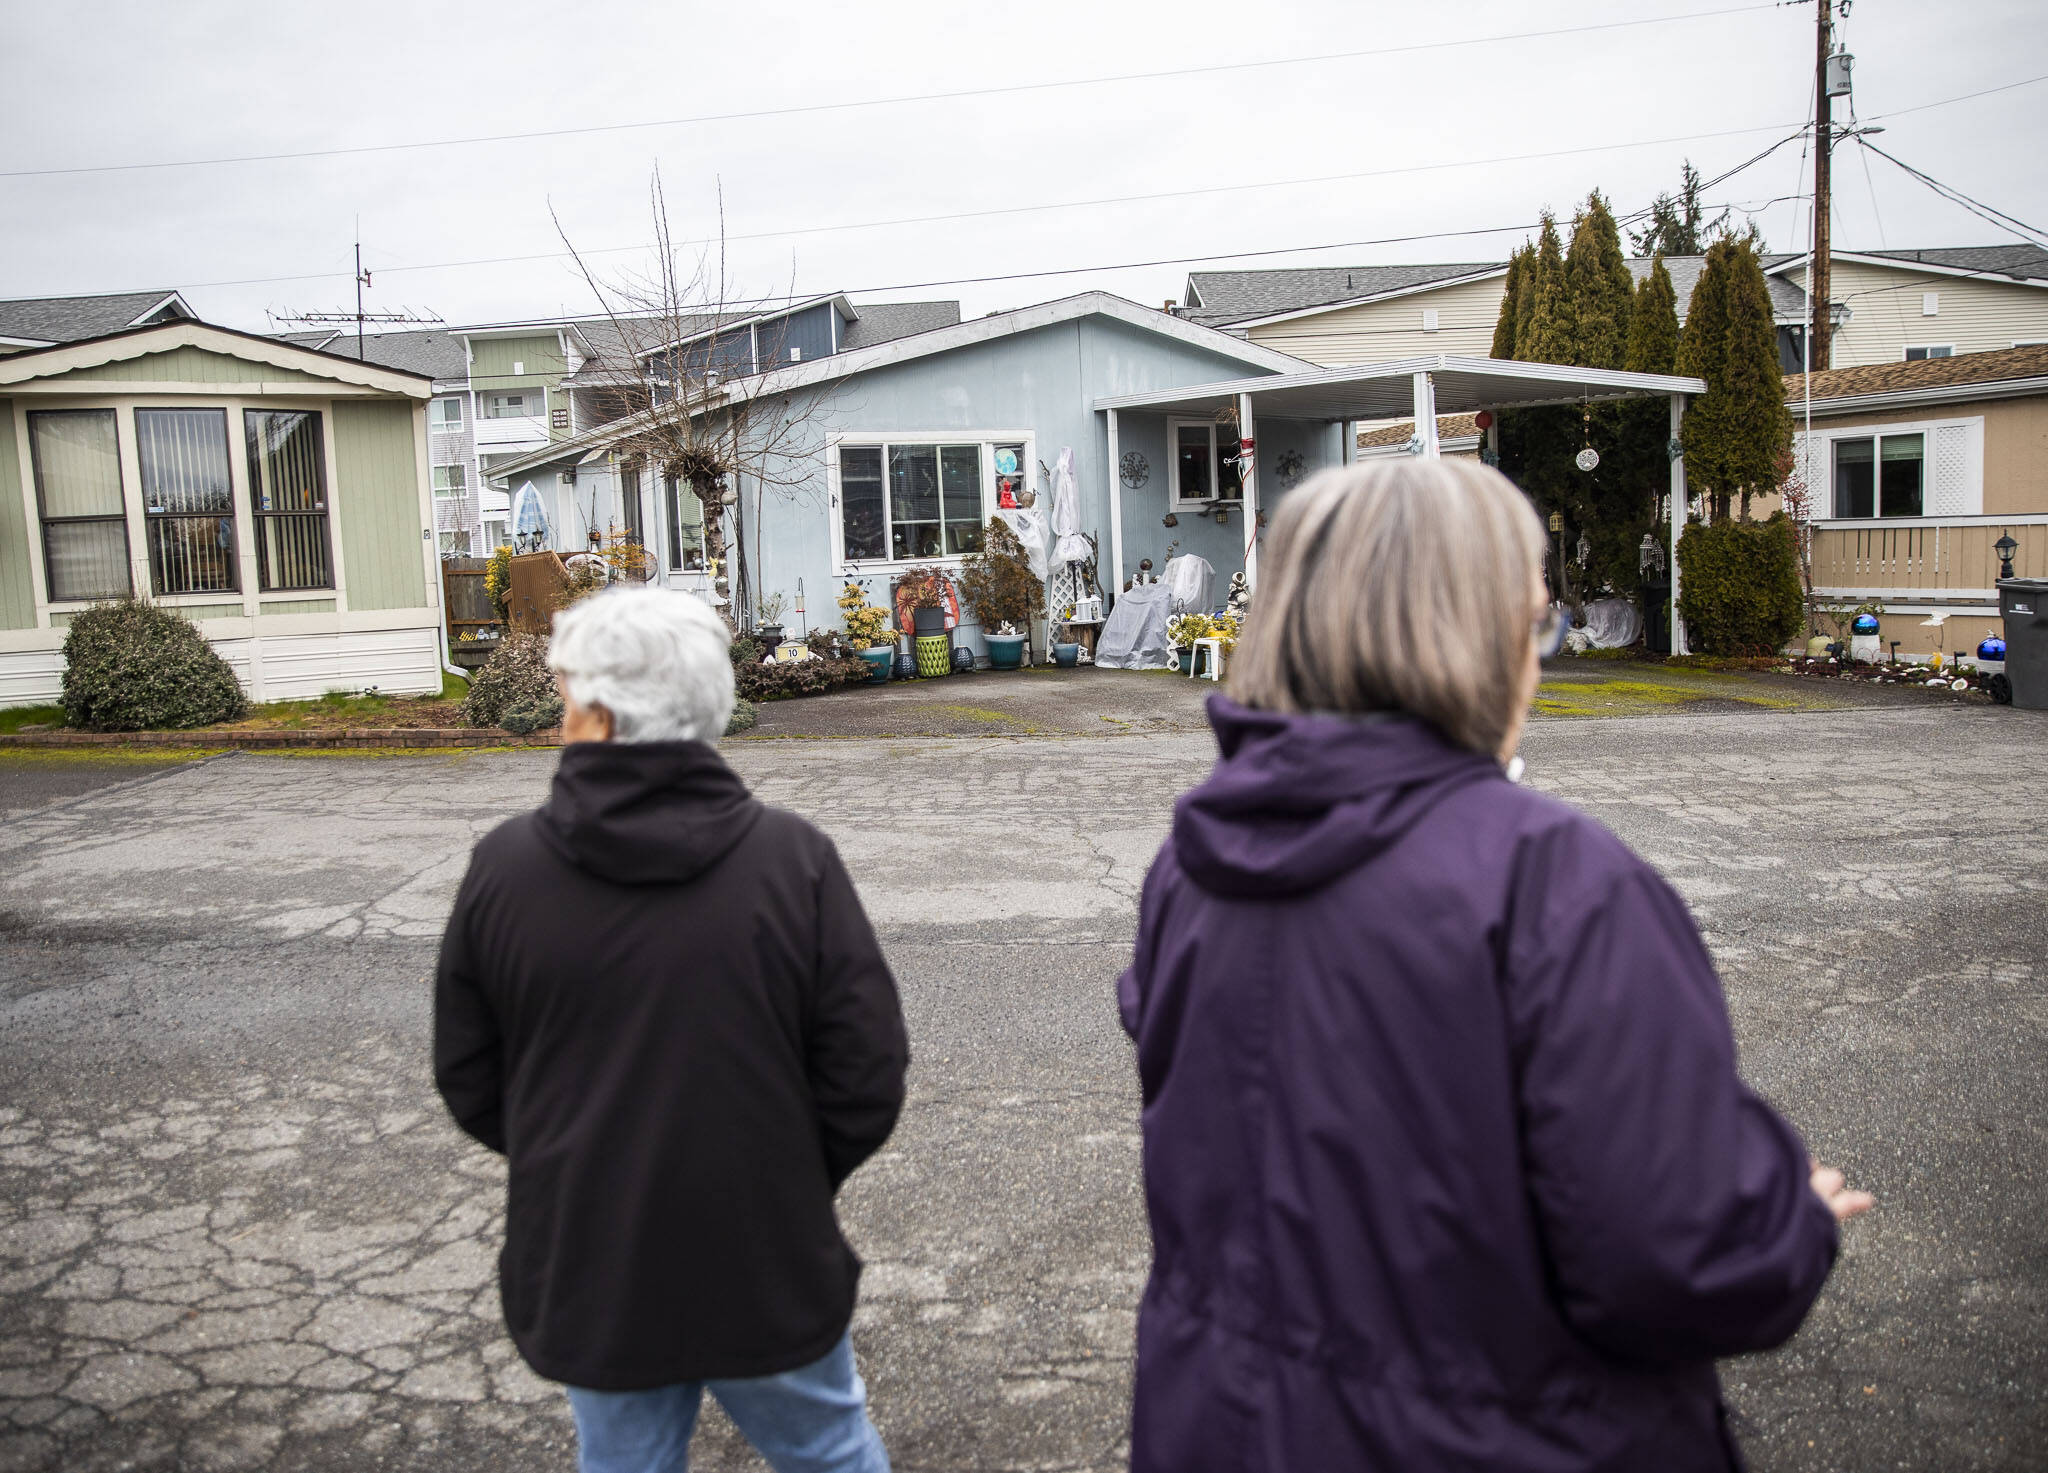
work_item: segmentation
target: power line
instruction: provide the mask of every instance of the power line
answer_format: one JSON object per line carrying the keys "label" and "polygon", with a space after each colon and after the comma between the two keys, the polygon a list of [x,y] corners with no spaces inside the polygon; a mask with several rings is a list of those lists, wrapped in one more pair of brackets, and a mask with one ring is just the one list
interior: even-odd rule
{"label": "power line", "polygon": [[1961,95],[1957,97],[1926,103],[1873,115],[1870,121],[1900,117],[1961,101],[1970,100],[2048,81],[2048,74],[2044,74]]}
{"label": "power line", "polygon": [[2020,220],[1984,203],[1906,163],[1858,134],[1855,140],[1865,148],[1890,162],[1937,193],[2008,233],[2018,236],[2029,244],[2048,245],[2048,232]]}
{"label": "power line", "polygon": [[[1779,124],[1657,139],[1326,175],[1027,205],[746,233],[724,237],[727,243],[897,227],[1118,204],[1153,202],[1176,198],[1443,171],[1744,136],[1787,125]],[[574,259],[574,251],[555,251],[406,265],[378,266],[382,273],[418,272]],[[182,289],[197,290],[329,279],[344,273],[327,272],[188,283]],[[1702,185],[1711,188],[1801,135],[1794,132],[1730,171]],[[579,253],[585,257],[643,252],[652,248],[646,244],[594,248]],[[1461,231],[1401,238],[1415,240],[1453,237]],[[711,239],[682,242],[684,246],[710,246],[719,242]],[[1293,249],[1307,250],[1344,248],[1365,242]],[[1502,231],[1529,227],[1509,226]]]}
{"label": "power line", "polygon": [[1339,62],[1576,35],[1727,16],[1779,8],[1774,0],[1668,16],[1644,17],[1555,28],[1260,60],[1004,85],[618,123],[401,142],[201,158],[0,171],[0,178],[46,177],[175,168],[194,168],[480,145],[826,113],[1137,82],[1175,80],[1219,74]]}

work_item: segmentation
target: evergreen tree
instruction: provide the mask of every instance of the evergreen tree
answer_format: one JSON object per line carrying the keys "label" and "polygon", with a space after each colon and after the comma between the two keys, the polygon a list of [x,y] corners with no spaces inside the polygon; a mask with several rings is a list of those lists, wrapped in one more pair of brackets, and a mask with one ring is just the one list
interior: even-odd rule
{"label": "evergreen tree", "polygon": [[1515,332],[1520,292],[1533,252],[1526,243],[1511,254],[1503,287],[1502,302],[1490,353],[1492,359],[1515,359]]}
{"label": "evergreen tree", "polygon": [[1530,314],[1526,327],[1518,321],[1515,344],[1518,361],[1570,363],[1576,336],[1576,326],[1559,235],[1554,217],[1545,212],[1534,264]]}
{"label": "evergreen tree", "polygon": [[1572,357],[1551,360],[1591,368],[1620,369],[1625,362],[1634,292],[1633,280],[1622,251],[1617,228],[1607,203],[1596,189],[1589,197],[1585,211],[1577,219],[1565,265],[1573,322]]}
{"label": "evergreen tree", "polygon": [[1697,171],[1687,160],[1682,167],[1679,195],[1660,194],[1651,206],[1649,221],[1643,230],[1630,234],[1637,255],[1698,255],[1704,253],[1711,238],[1724,230],[1730,213],[1725,209],[1711,222],[1705,221],[1700,196],[1702,182]]}
{"label": "evergreen tree", "polygon": [[1693,297],[1679,353],[1679,372],[1705,379],[1709,389],[1689,409],[1682,434],[1688,469],[1709,497],[1715,520],[1726,519],[1732,499],[1739,496],[1746,518],[1750,496],[1775,487],[1780,458],[1790,443],[1791,417],[1785,405],[1771,301],[1753,237],[1723,238],[1711,246]]}
{"label": "evergreen tree", "polygon": [[1675,290],[1662,255],[1653,257],[1650,269],[1636,290],[1631,313],[1626,355],[1623,365],[1628,371],[1649,373],[1670,374],[1676,371],[1680,335],[1675,303]]}

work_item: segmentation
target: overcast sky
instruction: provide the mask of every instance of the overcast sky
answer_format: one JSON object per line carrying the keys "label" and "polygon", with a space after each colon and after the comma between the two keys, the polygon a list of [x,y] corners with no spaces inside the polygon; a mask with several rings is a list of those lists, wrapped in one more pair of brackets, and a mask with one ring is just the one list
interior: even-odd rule
{"label": "overcast sky", "polygon": [[[1247,266],[1498,260],[1546,205],[1564,215],[1596,185],[1625,213],[1674,185],[1684,158],[1712,177],[1794,130],[1810,110],[1814,8],[1709,0],[1577,0],[1573,3],[1083,3],[758,5],[500,0],[477,4],[1,0],[0,297],[178,287],[205,318],[262,332],[269,313],[350,306],[350,244],[359,219],[373,310],[426,309],[459,324],[592,310],[592,297],[561,252],[549,209],[608,277],[644,264],[650,175],[660,167],[677,240],[713,238],[722,181],[729,276],[739,293],[848,291],[873,298],[959,298],[970,316],[1100,286],[1152,305],[1181,294],[1187,264],[951,285],[943,280],[1418,236],[1422,239],[1210,263]],[[2048,74],[2041,0],[1857,0],[1842,32],[1856,59],[1856,112],[1870,119]],[[1886,119],[1880,147],[2007,213],[2048,226],[2048,81]],[[1836,245],[1867,248],[2005,243],[2014,239],[1848,144],[1836,160]],[[1711,193],[1756,213],[1773,248],[1799,248],[1809,176],[1797,141]],[[947,98],[529,139],[267,161],[30,175],[31,171],[341,149],[933,95]],[[1648,18],[1658,23],[1494,42],[1482,38]],[[1028,91],[995,89],[1134,73],[1170,75]],[[1308,58],[1244,71],[1219,65]]]}

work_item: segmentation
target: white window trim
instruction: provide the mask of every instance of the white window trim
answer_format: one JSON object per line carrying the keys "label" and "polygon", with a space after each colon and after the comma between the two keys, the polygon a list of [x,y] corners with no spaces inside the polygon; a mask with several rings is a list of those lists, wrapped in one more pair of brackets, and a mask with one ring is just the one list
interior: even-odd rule
{"label": "white window trim", "polygon": [[1954,345],[1950,343],[1927,344],[1923,343],[1910,343],[1902,345],[1902,361],[1926,361],[1911,359],[1908,355],[1917,350],[1930,357],[1937,356],[1948,357],[1954,355]]}
{"label": "white window trim", "polygon": [[[430,477],[433,493],[438,497],[450,498],[465,495],[469,489],[467,473],[468,469],[463,463],[435,464],[431,469]],[[443,471],[454,471],[461,474],[462,479],[452,486],[444,487],[438,483],[438,473]]]}
{"label": "white window trim", "polygon": [[1219,494],[1208,498],[1183,498],[1179,481],[1178,434],[1181,427],[1206,427],[1209,433],[1210,454],[1213,482],[1220,494],[1222,473],[1219,434],[1223,428],[1213,419],[1191,418],[1169,418],[1167,422],[1166,447],[1170,509],[1204,511],[1219,505],[1230,507],[1241,505],[1241,497],[1225,497]]}
{"label": "white window trim", "polygon": [[1025,482],[1036,490],[1034,470],[1038,463],[1034,430],[949,429],[878,432],[847,432],[826,436],[825,455],[833,564],[836,576],[891,578],[911,568],[930,566],[958,568],[967,558],[960,554],[906,559],[887,558],[862,560],[846,559],[839,454],[841,447],[882,447],[884,451],[884,498],[887,517],[887,446],[905,444],[980,445],[982,494],[981,523],[984,527],[996,508],[994,453],[998,444],[1022,444]]}
{"label": "white window trim", "polygon": [[[1803,428],[1795,428],[1795,463],[1803,468],[1809,485],[1821,496],[1826,513],[1813,519],[1815,526],[1861,526],[1947,523],[1959,517],[1981,517],[1984,491],[1984,416],[1947,417],[1840,426],[1825,426],[1816,422],[1809,445]],[[1923,467],[1932,455],[1937,430],[1961,426],[1971,432],[1974,462],[1971,469],[1974,480],[1965,503],[1977,509],[1949,515],[1924,516],[1920,518],[1841,518],[1833,514],[1835,456],[1834,445],[1837,440],[1866,439],[1913,434],[1923,435]],[[1923,508],[1934,489],[1923,470]]]}
{"label": "white window trim", "polygon": [[[111,409],[116,414],[118,459],[129,548],[131,592],[169,608],[240,603],[244,617],[254,616],[265,602],[332,598],[339,613],[348,613],[345,555],[339,517],[341,493],[331,400],[296,394],[265,396],[207,393],[187,384],[167,383],[146,393],[19,395],[13,401],[19,487],[30,551],[30,585],[39,629],[50,629],[52,615],[78,613],[101,601],[52,599],[46,578],[40,505],[34,480],[27,414],[40,410]],[[147,517],[142,496],[135,410],[179,406],[225,410],[228,418],[230,487],[234,502],[240,591],[155,594],[148,561]],[[330,586],[318,589],[261,591],[257,569],[256,520],[247,474],[245,413],[266,410],[306,411],[319,417],[327,504]]]}
{"label": "white window trim", "polygon": [[[459,433],[465,426],[463,397],[459,395],[438,396],[429,401],[429,429],[435,433]],[[445,414],[445,408],[452,408],[455,413],[454,419],[436,418],[437,410]]]}

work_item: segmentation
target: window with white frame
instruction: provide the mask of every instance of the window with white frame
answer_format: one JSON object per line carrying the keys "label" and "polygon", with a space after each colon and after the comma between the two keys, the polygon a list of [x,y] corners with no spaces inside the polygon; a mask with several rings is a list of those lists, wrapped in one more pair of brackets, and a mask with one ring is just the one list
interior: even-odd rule
{"label": "window with white frame", "polygon": [[988,487],[1000,483],[1017,497],[1029,459],[1028,446],[1016,439],[878,441],[839,444],[837,460],[839,487],[839,552],[844,562],[915,561],[964,557],[980,550],[990,505]]}
{"label": "window with white frame", "polygon": [[1939,359],[1951,357],[1954,351],[1952,345],[1909,345],[1904,348],[1904,361],[1920,361],[1930,359]]}
{"label": "window with white frame", "polygon": [[435,398],[429,402],[429,429],[436,432],[459,432],[463,427],[464,419],[462,398],[453,396]]}
{"label": "window with white frame", "polygon": [[544,415],[546,408],[545,390],[537,389],[489,393],[484,396],[482,417],[490,419],[513,418]]}
{"label": "window with white frame", "polygon": [[432,470],[434,494],[438,497],[460,496],[466,489],[466,467],[459,464],[434,466]]}
{"label": "window with white frame", "polygon": [[120,598],[131,592],[127,526],[119,463],[116,415],[112,409],[32,411],[26,416],[42,531],[48,597],[55,602]]}
{"label": "window with white frame", "polygon": [[158,595],[239,591],[239,566],[228,442],[228,414],[224,408],[138,408],[134,415],[152,587]]}
{"label": "window with white frame", "polygon": [[1168,457],[1170,498],[1174,508],[1202,508],[1220,501],[1236,501],[1242,497],[1238,442],[1233,427],[1210,420],[1169,420],[1170,453]]}
{"label": "window with white frame", "polygon": [[1925,435],[1919,432],[1837,439],[1832,442],[1835,518],[1920,517],[1925,503]]}

